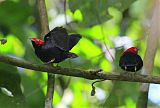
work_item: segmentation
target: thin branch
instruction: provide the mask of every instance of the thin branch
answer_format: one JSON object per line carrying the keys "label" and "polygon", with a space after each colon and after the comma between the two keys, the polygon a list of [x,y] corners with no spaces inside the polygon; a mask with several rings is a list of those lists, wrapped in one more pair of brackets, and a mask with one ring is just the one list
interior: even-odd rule
{"label": "thin branch", "polygon": [[103,37],[103,43],[108,53],[112,59],[112,61],[114,61],[114,57],[113,56],[109,50],[109,49],[105,41],[105,34],[103,28],[102,23],[100,19],[99,14],[97,14],[98,12],[96,14],[97,18],[97,20],[101,28],[101,33]]}
{"label": "thin branch", "polygon": [[[40,37],[42,37],[49,32],[49,29],[48,18],[46,9],[45,0],[37,0],[37,2],[39,13],[40,20],[41,26],[42,35],[41,33],[42,36]],[[54,91],[55,76],[56,75],[49,73],[48,72],[48,77],[47,88],[47,92],[45,102],[45,108],[51,108],[54,106],[52,106]]]}
{"label": "thin branch", "polygon": [[49,32],[49,28],[48,19],[47,12],[46,11],[45,0],[37,0],[37,4],[39,13],[40,22],[41,26],[41,30],[42,34],[41,33],[41,38],[43,38],[43,36]]}
{"label": "thin branch", "polygon": [[96,93],[94,84],[98,83],[99,82],[106,81],[103,79],[95,81],[92,83],[92,87],[91,96],[94,96],[95,94]]}
{"label": "thin branch", "polygon": [[48,73],[48,77],[47,88],[47,92],[45,102],[45,108],[52,108],[53,107],[52,104],[54,92],[54,87],[55,79],[55,75],[51,73]]}
{"label": "thin branch", "polygon": [[99,79],[112,80],[123,81],[136,82],[151,83],[160,84],[160,77],[156,76],[140,75],[135,74],[131,72],[129,72],[126,74],[119,74],[115,72],[116,73],[106,72],[102,72],[104,71],[98,72],[101,70],[89,70],[91,71],[76,69],[70,68],[54,67],[40,64],[36,64],[21,60],[19,60],[15,58],[0,54],[0,60],[1,62],[16,66],[28,69],[35,70],[38,72],[44,72],[56,74],[69,76],[78,77],[91,80]]}

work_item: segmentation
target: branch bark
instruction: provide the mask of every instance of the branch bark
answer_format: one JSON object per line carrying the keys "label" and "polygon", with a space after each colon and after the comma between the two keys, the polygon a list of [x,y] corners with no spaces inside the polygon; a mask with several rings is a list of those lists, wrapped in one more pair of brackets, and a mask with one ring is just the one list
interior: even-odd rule
{"label": "branch bark", "polygon": [[83,78],[91,80],[99,79],[112,80],[123,81],[136,82],[151,83],[160,84],[160,77],[156,76],[140,75],[135,74],[130,72],[123,74],[119,74],[115,72],[114,73],[108,72],[104,72],[100,70],[88,70],[90,71],[77,69],[70,68],[54,67],[40,64],[36,64],[21,60],[19,60],[15,58],[0,54],[0,60],[1,62],[16,66],[28,69],[35,70],[38,72],[44,72],[56,74],[70,76]]}
{"label": "branch bark", "polygon": [[[49,32],[49,28],[48,19],[45,3],[45,0],[37,0],[37,2],[39,13],[40,20],[41,26],[41,32],[42,30],[41,36],[42,36],[43,36]],[[55,76],[54,74],[48,73],[48,79],[47,88],[47,92],[45,102],[45,108],[50,108],[54,107],[52,105],[54,92],[54,88]],[[42,38],[43,38],[43,37],[40,37]]]}
{"label": "branch bark", "polygon": [[48,19],[47,12],[46,11],[45,0],[37,0],[37,2],[39,14],[41,27],[41,33],[42,31],[41,36],[42,39],[43,37],[43,36],[49,32],[49,28]]}

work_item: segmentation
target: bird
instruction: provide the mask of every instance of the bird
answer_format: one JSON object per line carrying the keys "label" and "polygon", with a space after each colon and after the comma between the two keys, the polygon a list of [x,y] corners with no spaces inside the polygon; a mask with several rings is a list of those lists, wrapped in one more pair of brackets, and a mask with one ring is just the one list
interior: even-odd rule
{"label": "bird", "polygon": [[123,70],[133,72],[139,71],[143,66],[143,62],[141,58],[138,54],[138,51],[139,49],[135,47],[131,47],[129,48],[124,52],[120,58],[119,63],[119,65]]}
{"label": "bird", "polygon": [[58,63],[63,61],[68,58],[74,58],[78,57],[78,55],[74,53],[70,52],[70,51],[79,41],[82,37],[80,34],[74,34],[68,35],[67,30],[65,28],[61,27],[55,27],[54,29],[49,32],[49,33],[44,36],[44,40],[36,38],[31,38],[31,40],[33,47],[35,51],[35,53],[39,59],[43,62],[47,64],[52,63]]}

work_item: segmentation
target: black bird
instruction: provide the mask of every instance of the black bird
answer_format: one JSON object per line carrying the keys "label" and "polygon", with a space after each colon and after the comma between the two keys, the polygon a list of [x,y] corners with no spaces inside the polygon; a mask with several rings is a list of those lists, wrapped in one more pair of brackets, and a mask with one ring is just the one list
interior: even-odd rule
{"label": "black bird", "polygon": [[31,39],[33,47],[34,47],[35,51],[35,53],[41,60],[42,61],[48,64],[49,63],[58,63],[68,58],[74,58],[79,57],[74,53],[69,52],[78,42],[81,38],[82,36],[79,34],[74,34],[68,35],[68,34],[65,28],[61,27],[56,27],[47,34],[45,35],[44,40],[44,41],[40,39],[36,38],[33,38]]}
{"label": "black bird", "polygon": [[143,62],[141,58],[137,53],[138,53],[138,48],[134,47],[130,47],[132,48],[127,49],[120,58],[119,62],[119,66],[124,70],[126,71],[135,72],[141,69],[143,65]]}

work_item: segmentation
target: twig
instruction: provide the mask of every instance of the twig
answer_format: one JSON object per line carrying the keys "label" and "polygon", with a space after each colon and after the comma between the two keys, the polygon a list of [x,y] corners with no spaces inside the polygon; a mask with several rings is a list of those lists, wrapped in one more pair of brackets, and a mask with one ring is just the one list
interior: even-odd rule
{"label": "twig", "polygon": [[48,73],[48,77],[47,88],[47,92],[45,102],[45,108],[52,108],[52,104],[54,92],[54,87],[55,79],[55,75],[51,73]]}
{"label": "twig", "polygon": [[[38,7],[40,19],[42,33],[41,35],[43,36],[49,32],[49,28],[48,19],[45,3],[45,0],[38,0]],[[45,108],[51,108],[54,106],[52,106],[54,91],[54,85],[55,79],[55,75],[51,73],[48,73],[48,77],[47,88],[47,92],[45,102]]]}
{"label": "twig", "polygon": [[[100,72],[96,70],[94,70],[90,71],[77,69],[69,68],[53,67],[45,65],[36,64],[21,60],[19,60],[15,58],[0,54],[0,60],[1,62],[16,66],[24,68],[29,69],[35,70],[40,72],[44,72],[56,74],[70,76],[83,78],[91,80],[99,79],[112,80],[123,81],[136,82],[151,83],[160,84],[160,77],[156,76],[140,75],[133,75],[135,74],[130,72],[127,74],[118,74],[118,72],[110,73],[112,72]],[[92,74],[95,73],[98,72],[97,74]]]}
{"label": "twig", "polygon": [[49,28],[48,19],[47,12],[46,11],[45,0],[37,0],[38,9],[39,11],[39,15],[41,27],[41,33],[42,31],[41,36],[42,39],[43,37],[43,36],[49,32]]}
{"label": "twig", "polygon": [[92,86],[91,96],[94,96],[96,92],[95,91],[95,86],[94,85],[95,83],[104,81],[106,80],[102,79],[100,80],[94,81],[91,86]]}
{"label": "twig", "polygon": [[109,48],[108,48],[106,43],[105,40],[105,36],[102,25],[101,26],[101,30],[103,37],[103,42],[107,51],[112,59],[112,61],[114,61],[114,57],[113,56],[109,50]]}
{"label": "twig", "polygon": [[109,50],[109,49],[105,41],[105,36],[103,28],[99,15],[97,13],[99,12],[96,13],[97,19],[97,20],[101,28],[101,33],[103,37],[103,44],[104,44],[106,49],[108,53],[112,59],[112,61],[114,61],[114,57],[113,56]]}

